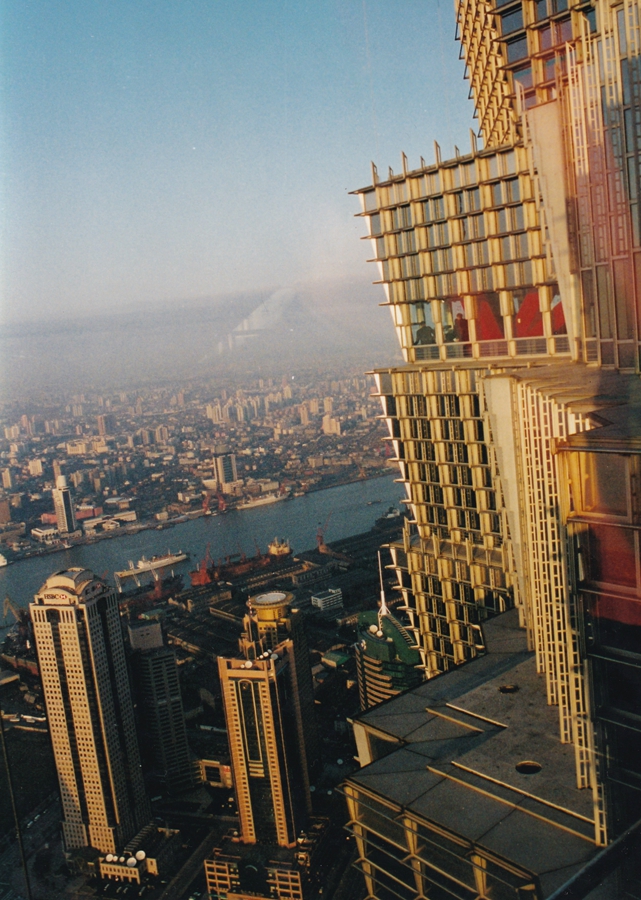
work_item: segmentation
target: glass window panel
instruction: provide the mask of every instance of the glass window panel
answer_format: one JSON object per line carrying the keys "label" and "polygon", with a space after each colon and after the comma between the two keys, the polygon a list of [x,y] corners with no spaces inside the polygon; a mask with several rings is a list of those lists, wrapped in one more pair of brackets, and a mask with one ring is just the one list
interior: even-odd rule
{"label": "glass window panel", "polygon": [[572,31],[572,23],[570,18],[563,20],[557,24],[557,34],[558,38],[557,43],[564,43],[572,40],[573,36]]}
{"label": "glass window panel", "polygon": [[381,219],[380,214],[376,214],[369,218],[370,230],[370,234],[376,235],[381,234]]}
{"label": "glass window panel", "polygon": [[512,230],[517,231],[523,230],[525,228],[523,207],[521,206],[511,208],[510,214],[512,219]]}
{"label": "glass window panel", "polygon": [[624,105],[630,104],[631,100],[630,73],[629,61],[626,58],[621,61],[622,82],[623,88],[623,101]]}
{"label": "glass window panel", "polygon": [[434,344],[436,341],[434,324],[431,306],[429,303],[418,303],[410,305],[410,313],[412,325],[413,344],[420,345]]}
{"label": "glass window panel", "polygon": [[470,211],[476,211],[481,208],[480,197],[480,191],[478,187],[467,192],[468,203],[468,207]]}
{"label": "glass window panel", "polygon": [[590,525],[588,534],[587,561],[588,577],[590,581],[635,588],[637,585],[635,532],[631,529],[613,525]]}
{"label": "glass window panel", "polygon": [[363,194],[364,200],[364,210],[373,210],[378,208],[378,204],[375,191],[371,191]]}
{"label": "glass window panel", "polygon": [[477,339],[481,341],[488,340],[504,339],[504,325],[501,313],[499,295],[495,292],[489,292],[484,294],[480,294],[477,300],[477,306],[476,325]]}
{"label": "glass window panel", "polygon": [[508,62],[515,62],[528,56],[527,44],[527,40],[525,35],[512,41],[507,42],[507,54]]}
{"label": "glass window panel", "polygon": [[581,478],[581,500],[583,513],[627,517],[628,513],[627,486],[628,482],[627,458],[621,455],[608,453],[578,453]]}
{"label": "glass window panel", "polygon": [[614,274],[615,304],[617,327],[617,335],[620,340],[630,339],[634,337],[634,292],[632,271],[628,260],[616,260],[613,262]]}
{"label": "glass window panel", "polygon": [[505,13],[500,16],[501,26],[501,33],[505,35],[513,33],[523,28],[523,13],[521,7],[519,6]]}
{"label": "glass window panel", "polygon": [[543,59],[543,81],[546,82],[554,80],[555,76],[555,56],[551,56]]}
{"label": "glass window panel", "polygon": [[538,291],[534,290],[527,291],[523,290],[513,294],[514,310],[514,329],[515,337],[520,338],[536,337],[543,336],[543,322],[540,307]]}
{"label": "glass window panel", "polygon": [[583,595],[591,628],[588,636],[592,644],[604,645],[641,654],[641,602],[637,599],[630,599],[604,594],[599,595]]}
{"label": "glass window panel", "polygon": [[612,337],[613,331],[612,313],[610,299],[611,292],[610,287],[610,273],[607,266],[598,266],[596,270],[597,276],[597,293],[599,314],[600,336],[603,339],[608,339]]}
{"label": "glass window panel", "polygon": [[513,71],[513,79],[520,84],[525,89],[533,87],[532,67],[529,65]]}
{"label": "glass window panel", "polygon": [[535,4],[536,20],[541,21],[548,17],[548,13],[547,4],[547,0],[535,0]]}
{"label": "glass window panel", "polygon": [[563,306],[557,286],[556,291],[553,297],[551,305],[552,331],[553,335],[562,335],[567,334],[567,329],[565,319]]}
{"label": "glass window panel", "polygon": [[498,182],[491,185],[492,197],[492,206],[500,206],[502,202],[502,197],[501,184],[502,183]]}
{"label": "glass window panel", "polygon": [[550,24],[539,30],[539,49],[542,50],[551,49],[553,45],[552,36],[552,28]]}
{"label": "glass window panel", "polygon": [[625,13],[624,9],[619,9],[617,13],[617,24],[619,39],[619,48],[622,56],[626,55],[627,51],[627,44],[625,24]]}
{"label": "glass window panel", "polygon": [[445,342],[467,342],[469,338],[468,322],[465,316],[465,309],[462,300],[457,298],[448,300],[442,302],[442,320],[444,335]]}
{"label": "glass window panel", "polygon": [[518,177],[514,179],[511,179],[505,182],[506,190],[506,202],[516,202],[520,200],[520,190]]}
{"label": "glass window panel", "polygon": [[590,270],[581,274],[584,315],[585,337],[597,337],[596,326],[596,316],[593,274]]}

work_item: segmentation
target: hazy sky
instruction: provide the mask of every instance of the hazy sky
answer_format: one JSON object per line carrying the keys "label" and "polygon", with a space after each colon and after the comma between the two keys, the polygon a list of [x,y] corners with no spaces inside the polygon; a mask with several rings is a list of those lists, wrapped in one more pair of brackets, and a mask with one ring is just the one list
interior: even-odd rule
{"label": "hazy sky", "polygon": [[468,150],[472,110],[454,35],[453,0],[122,0],[7,0],[2,4],[3,266],[3,318],[12,322],[107,311],[153,301],[207,297],[230,292],[273,289],[307,282],[373,280],[359,220],[352,219],[358,202],[346,192],[370,183],[370,161],[399,170],[402,149],[416,167],[421,154],[431,162],[435,138],[449,156],[455,143]]}

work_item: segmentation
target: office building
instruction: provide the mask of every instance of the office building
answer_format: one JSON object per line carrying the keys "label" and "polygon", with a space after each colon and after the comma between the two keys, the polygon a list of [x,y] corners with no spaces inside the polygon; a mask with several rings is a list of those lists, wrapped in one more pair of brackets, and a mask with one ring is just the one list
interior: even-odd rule
{"label": "office building", "polygon": [[[471,151],[444,160],[437,145],[435,163],[413,169],[403,155],[401,173],[380,177],[374,166],[372,184],[357,193],[406,365],[376,372],[377,385],[411,515],[402,540],[390,548],[405,611],[427,676],[439,680],[412,690],[420,702],[451,694],[451,706],[494,719],[514,741],[500,777],[489,756],[503,742],[493,738],[474,751],[469,764],[483,780],[456,789],[467,812],[448,824],[431,804],[439,793],[451,804],[450,781],[471,781],[452,769],[428,784],[423,818],[430,821],[423,855],[407,842],[427,825],[408,814],[401,846],[416,856],[414,881],[393,862],[382,879],[365,837],[361,846],[371,896],[419,895],[454,869],[434,860],[432,826],[437,822],[467,855],[459,880],[483,896],[498,854],[521,874],[510,890],[534,890],[546,897],[572,867],[581,868],[592,853],[553,867],[545,854],[527,860],[495,830],[484,845],[471,824],[484,792],[497,777],[522,797],[526,792],[545,805],[553,803],[553,791],[539,773],[550,767],[566,795],[562,808],[590,821],[592,847],[607,845],[641,815],[636,757],[641,707],[634,674],[641,655],[629,600],[639,590],[627,561],[636,537],[633,492],[636,425],[640,418],[641,244],[638,203],[641,144],[634,123],[641,113],[639,58],[641,12],[638,1],[581,3],[567,0],[457,0],[458,36],[478,119],[482,147],[473,136]],[[485,663],[495,622],[516,617],[522,630],[523,679],[543,687],[521,715],[557,739],[560,758],[574,760],[571,774],[550,758],[525,782],[518,780],[527,742],[490,701],[502,691],[460,701]],[[413,702],[394,698],[363,715],[364,723],[387,714],[392,745],[403,729],[390,717]],[[386,778],[363,772],[360,784],[383,804],[397,754],[390,754]],[[447,729],[436,713],[421,730],[425,742]],[[593,460],[610,452],[611,484]],[[579,492],[591,481],[591,500],[580,500]],[[376,755],[363,750],[360,759],[376,766]],[[461,896],[444,880],[445,896]],[[353,806],[354,822],[368,813]],[[524,843],[548,840],[531,834]]]}
{"label": "office building", "polygon": [[220,487],[224,490],[225,486],[233,484],[238,480],[236,460],[235,454],[224,453],[214,456],[215,475]]}
{"label": "office building", "polygon": [[284,847],[295,847],[297,833],[305,826],[311,808],[310,777],[318,766],[318,741],[314,713],[311,671],[301,615],[298,610],[290,609],[292,596],[279,591],[251,597],[241,640],[242,659],[219,659],[219,670],[229,738],[232,770],[241,826],[241,839],[245,844],[262,841]]}
{"label": "office building", "polygon": [[343,608],[343,603],[342,590],[339,588],[329,588],[322,591],[318,591],[311,596],[311,605],[317,608],[322,612],[327,612],[331,613],[339,610]]}
{"label": "office building", "polygon": [[49,726],[60,789],[63,814],[62,828],[65,845],[68,850],[90,846],[104,853],[117,853],[150,819],[150,810],[142,779],[132,703],[116,594],[108,585],[88,570],[73,568],[53,574],[39,591],[30,607]]}
{"label": "office building", "polygon": [[56,487],[52,492],[57,527],[60,534],[66,534],[73,533],[77,528],[74,510],[70,491],[67,485],[66,477],[63,475],[59,475],[56,480]]}
{"label": "office building", "polygon": [[132,652],[130,661],[143,766],[146,775],[151,782],[173,794],[189,789],[195,785],[195,770],[188,746],[180,685],[174,650],[166,645],[160,623],[132,623],[128,627],[129,642]]}

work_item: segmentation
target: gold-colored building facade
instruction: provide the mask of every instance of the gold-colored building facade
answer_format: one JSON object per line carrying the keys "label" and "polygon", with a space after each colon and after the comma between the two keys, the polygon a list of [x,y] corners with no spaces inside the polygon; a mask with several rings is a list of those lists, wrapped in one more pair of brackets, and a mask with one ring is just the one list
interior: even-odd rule
{"label": "gold-colored building facade", "polygon": [[115,592],[88,570],[75,568],[54,574],[44,584],[30,607],[63,810],[63,836],[68,850],[90,846],[105,853],[117,853],[150,819],[150,810],[142,778],[118,606]]}
{"label": "gold-colored building facade", "polygon": [[459,38],[480,128],[469,152],[444,161],[437,145],[435,163],[411,168],[403,155],[401,172],[381,177],[374,166],[372,184],[358,191],[378,273],[406,364],[374,373],[410,514],[402,541],[390,547],[398,585],[428,679],[484,655],[483,623],[495,614],[515,606],[544,685],[547,704],[557,707],[560,742],[573,747],[577,789],[591,792],[595,842],[604,846],[622,830],[621,794],[604,782],[608,741],[586,635],[588,628],[575,548],[568,536],[567,469],[556,454],[558,447],[595,436],[620,406],[630,421],[638,416],[639,354],[641,339],[641,244],[638,201],[641,171],[641,16],[638,0],[581,3],[570,0],[460,0],[455,4]]}

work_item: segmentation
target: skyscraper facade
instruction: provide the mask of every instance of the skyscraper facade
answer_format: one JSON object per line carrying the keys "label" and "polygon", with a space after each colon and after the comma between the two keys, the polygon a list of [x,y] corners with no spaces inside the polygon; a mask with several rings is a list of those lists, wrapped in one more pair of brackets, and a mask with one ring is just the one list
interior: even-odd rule
{"label": "skyscraper facade", "polygon": [[[615,457],[638,453],[633,425],[641,416],[639,349],[641,337],[641,240],[638,205],[641,141],[636,122],[641,114],[641,16],[638,0],[579,2],[572,0],[456,0],[457,30],[480,126],[469,151],[444,160],[437,145],[435,163],[411,168],[403,155],[401,172],[381,177],[374,166],[372,184],[358,191],[377,267],[406,364],[376,372],[377,386],[411,513],[402,541],[391,547],[398,585],[427,677],[445,673],[486,653],[483,622],[514,607],[544,684],[547,703],[558,710],[558,735],[573,753],[577,789],[592,792],[594,841],[605,845],[641,813],[636,787],[638,772],[629,751],[641,733],[633,718],[641,712],[636,693],[632,710],[613,703],[614,690],[604,693],[604,665],[612,684],[629,685],[632,669],[621,669],[623,652],[637,666],[641,651],[633,630],[634,609],[620,600],[594,600],[596,594],[638,596],[639,586],[629,561],[636,536],[633,500],[622,513],[611,492],[634,493],[634,463],[610,462],[618,480],[588,476],[601,437]],[[620,661],[596,662],[610,621],[624,643],[607,650]],[[579,505],[580,486],[591,483],[592,509]],[[612,524],[597,536],[590,515]],[[608,555],[607,547],[621,577],[597,559]]]}
{"label": "skyscraper facade", "polygon": [[272,592],[250,598],[241,645],[243,657],[239,659],[218,659],[229,740],[232,770],[241,826],[241,840],[245,843],[270,842],[282,847],[293,847],[311,809],[310,776],[318,765],[318,738],[315,726],[311,673],[302,620],[298,611],[290,608],[292,596],[282,592]]}
{"label": "skyscraper facade", "polygon": [[170,793],[176,793],[194,787],[195,775],[188,745],[178,671],[174,649],[166,645],[159,622],[138,625],[130,625],[128,629],[129,641],[132,652],[130,661],[139,730],[141,750],[146,773]]}
{"label": "skyscraper facade", "polygon": [[56,487],[52,492],[57,526],[60,534],[68,534],[74,532],[77,526],[70,491],[67,485],[66,477],[63,474],[56,477]]}
{"label": "skyscraper facade", "polygon": [[90,846],[104,853],[117,853],[151,817],[143,782],[116,594],[108,585],[88,570],[72,568],[52,575],[37,594],[30,608],[63,809],[63,837],[68,850]]}

